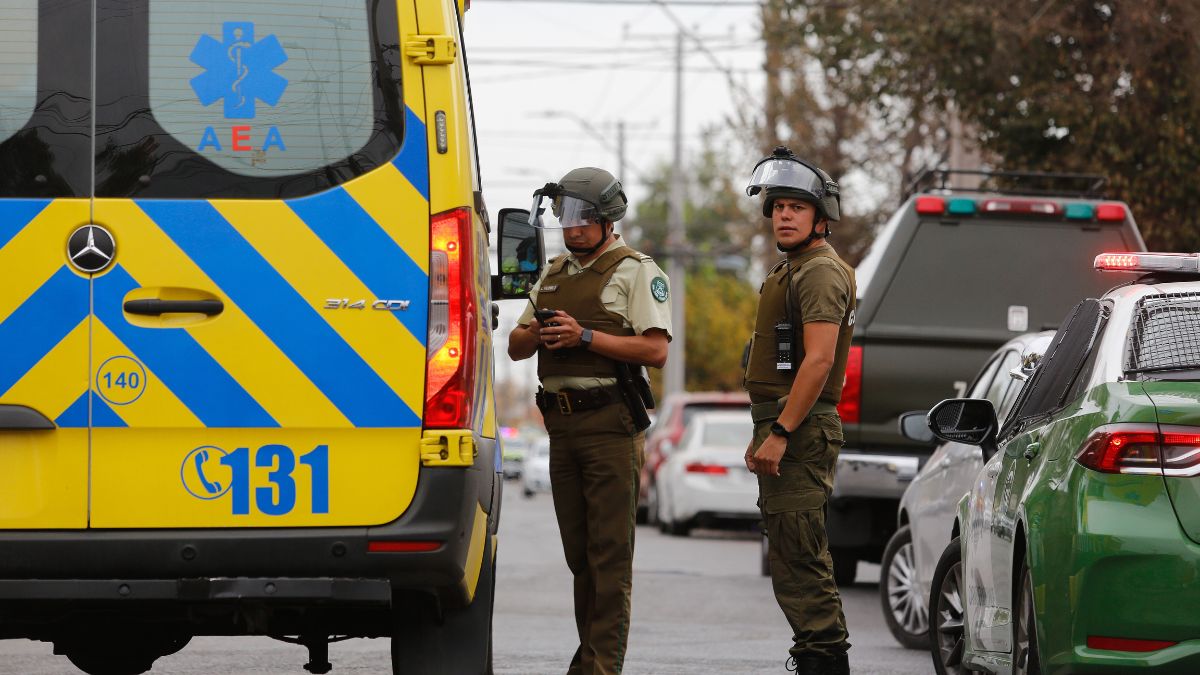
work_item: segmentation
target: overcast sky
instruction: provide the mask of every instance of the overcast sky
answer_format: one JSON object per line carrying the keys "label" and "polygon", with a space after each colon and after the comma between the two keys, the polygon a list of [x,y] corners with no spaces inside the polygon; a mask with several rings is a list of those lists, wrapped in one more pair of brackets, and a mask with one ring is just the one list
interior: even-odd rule
{"label": "overcast sky", "polygon": [[[731,76],[744,91],[761,92],[762,47],[757,7],[742,1],[703,6],[529,1],[525,0],[474,0],[465,20],[465,38],[471,75],[484,194],[493,219],[501,207],[528,208],[533,190],[579,166],[599,166],[617,173],[616,122],[626,124],[626,176],[622,176],[633,210],[646,193],[637,176],[671,160],[674,105],[674,52],[677,27],[672,15],[706,44],[707,54],[685,41],[684,149],[698,149],[702,131],[735,116],[734,102],[745,98],[731,93]],[[497,335],[497,376],[525,381],[534,387],[533,360],[512,365],[505,353],[507,336],[523,306],[519,301],[502,301],[502,323]]]}

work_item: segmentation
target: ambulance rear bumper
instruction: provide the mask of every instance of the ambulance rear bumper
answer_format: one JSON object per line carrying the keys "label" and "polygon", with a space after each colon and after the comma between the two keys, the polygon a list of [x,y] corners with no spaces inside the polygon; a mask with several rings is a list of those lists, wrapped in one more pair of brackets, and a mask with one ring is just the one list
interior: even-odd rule
{"label": "ambulance rear bumper", "polygon": [[[424,468],[412,504],[399,519],[378,527],[130,530],[0,531],[0,623],[13,605],[56,601],[115,603],[178,601],[195,602],[247,599],[267,602],[306,601],[359,604],[389,604],[392,594],[412,589],[453,596],[467,575],[467,558],[482,494],[489,494],[495,477],[477,469]],[[437,547],[427,551],[369,552],[369,542],[437,542]],[[495,532],[488,518],[488,531]]]}

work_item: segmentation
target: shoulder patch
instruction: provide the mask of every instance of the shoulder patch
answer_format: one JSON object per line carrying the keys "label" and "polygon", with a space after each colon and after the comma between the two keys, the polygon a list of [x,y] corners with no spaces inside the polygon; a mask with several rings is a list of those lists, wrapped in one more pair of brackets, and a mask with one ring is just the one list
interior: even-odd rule
{"label": "shoulder patch", "polygon": [[658,302],[663,303],[668,299],[669,293],[667,282],[665,278],[661,276],[656,276],[651,282],[650,287],[652,295]]}
{"label": "shoulder patch", "polygon": [[653,262],[652,257],[643,253],[638,253],[640,261],[644,263],[649,262]]}

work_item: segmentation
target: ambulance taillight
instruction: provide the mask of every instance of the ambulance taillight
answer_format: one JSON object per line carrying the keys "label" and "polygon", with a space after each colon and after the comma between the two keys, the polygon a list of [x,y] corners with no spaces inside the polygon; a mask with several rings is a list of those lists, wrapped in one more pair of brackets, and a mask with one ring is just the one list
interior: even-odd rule
{"label": "ambulance taillight", "polygon": [[458,429],[471,427],[475,379],[475,352],[477,313],[475,294],[472,217],[470,208],[460,208],[434,215],[431,219],[430,286],[430,313],[427,346],[426,392],[424,416],[424,428]]}

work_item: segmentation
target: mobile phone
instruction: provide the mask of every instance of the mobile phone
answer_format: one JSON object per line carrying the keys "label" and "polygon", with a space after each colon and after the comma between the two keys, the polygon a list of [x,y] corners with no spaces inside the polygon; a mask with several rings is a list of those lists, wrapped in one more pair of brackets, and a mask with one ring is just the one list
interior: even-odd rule
{"label": "mobile phone", "polygon": [[535,309],[535,317],[542,325],[549,326],[557,325],[557,323],[550,323],[557,315],[556,310],[550,309]]}

